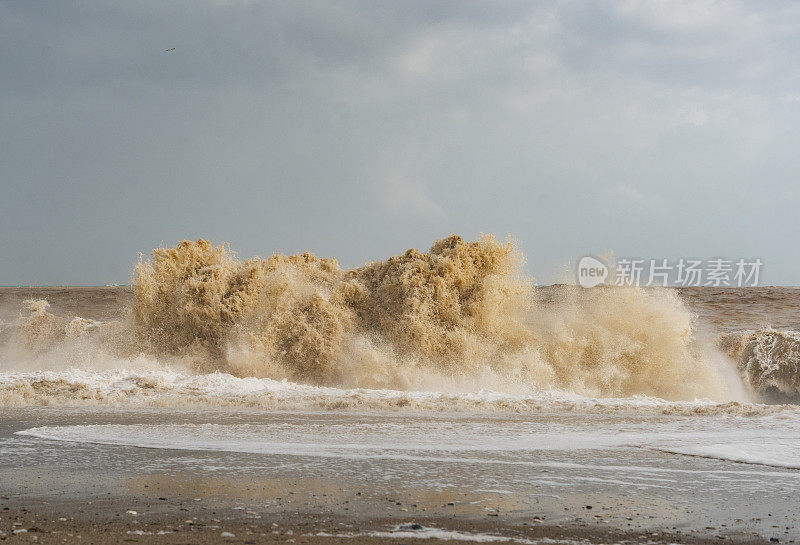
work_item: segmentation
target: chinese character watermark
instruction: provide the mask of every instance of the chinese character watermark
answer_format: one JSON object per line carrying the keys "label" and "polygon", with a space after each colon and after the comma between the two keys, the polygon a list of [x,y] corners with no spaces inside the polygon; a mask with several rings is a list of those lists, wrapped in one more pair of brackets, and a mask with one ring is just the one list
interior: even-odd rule
{"label": "chinese character watermark", "polygon": [[623,258],[617,260],[609,266],[601,260],[592,256],[584,256],[579,260],[577,272],[579,286],[588,288],[601,284],[621,286],[637,286],[650,287],[663,286],[692,287],[696,286],[719,287],[758,287],[763,264],[761,259],[732,259],[716,258],[704,260],[682,258],[671,261],[665,258],[655,259],[643,259]]}

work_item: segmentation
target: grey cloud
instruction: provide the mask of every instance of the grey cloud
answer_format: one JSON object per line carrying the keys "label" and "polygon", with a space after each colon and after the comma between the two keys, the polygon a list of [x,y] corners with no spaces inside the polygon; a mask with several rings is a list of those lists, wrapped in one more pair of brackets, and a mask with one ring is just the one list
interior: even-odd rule
{"label": "grey cloud", "polygon": [[800,43],[799,13],[792,3],[643,2],[259,2],[218,0],[205,2],[88,2],[47,4],[23,1],[0,2],[0,269],[0,284],[126,282],[136,253],[186,237],[228,240],[244,255],[311,250],[352,265],[422,246],[453,231],[472,237],[482,231],[515,234],[527,252],[530,272],[543,282],[557,280],[564,263],[588,252],[655,257],[718,255],[763,257],[766,281],[797,284],[800,259],[784,249],[793,246],[794,209],[800,202],[795,179],[800,163],[794,150],[800,113],[795,50]]}

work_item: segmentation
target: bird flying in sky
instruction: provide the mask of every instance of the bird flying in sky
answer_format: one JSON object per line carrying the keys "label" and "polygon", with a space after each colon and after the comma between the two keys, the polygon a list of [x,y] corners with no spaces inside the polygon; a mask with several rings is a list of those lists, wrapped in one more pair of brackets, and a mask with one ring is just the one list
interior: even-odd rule
{"label": "bird flying in sky", "polygon": [[164,51],[170,52],[175,51],[176,48],[175,47],[171,48]]}

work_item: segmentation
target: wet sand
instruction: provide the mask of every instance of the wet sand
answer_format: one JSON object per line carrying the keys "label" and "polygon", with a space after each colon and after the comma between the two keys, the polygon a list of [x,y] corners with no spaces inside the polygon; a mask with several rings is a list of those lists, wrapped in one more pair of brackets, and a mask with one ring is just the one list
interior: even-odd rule
{"label": "wet sand", "polygon": [[[588,451],[563,457],[551,452],[531,453],[531,465],[522,467],[427,460],[353,459],[297,454],[284,455],[160,449],[43,440],[14,434],[31,426],[152,422],[265,422],[326,421],[323,414],[194,413],[190,412],[67,411],[55,409],[4,409],[0,414],[0,531],[8,542],[71,543],[224,543],[412,543],[414,537],[370,536],[372,532],[386,532],[403,523],[476,534],[490,534],[524,543],[542,538],[597,543],[697,543],[724,542],[742,543],[795,542],[799,539],[796,497],[800,487],[799,471],[651,452]],[[368,416],[338,413],[328,419],[361,421]],[[391,417],[371,415],[376,423]],[[558,415],[543,415],[543,419],[558,421]],[[488,537],[470,534],[471,541]]]}
{"label": "wet sand", "polygon": [[[610,529],[599,523],[567,526],[542,523],[533,518],[531,523],[514,523],[502,520],[486,521],[448,516],[445,512],[415,517],[354,518],[331,513],[314,515],[294,515],[267,517],[240,515],[226,510],[169,506],[168,512],[118,515],[118,511],[126,506],[119,502],[99,502],[91,505],[89,510],[66,504],[13,508],[3,512],[1,523],[5,533],[0,539],[12,543],[160,543],[169,544],[240,543],[357,544],[407,544],[415,541],[449,543],[501,542],[514,543],[646,543],[650,544],[671,543],[703,544],[722,543],[760,544],[771,542],[753,535],[724,531],[699,535],[674,530],[645,532]],[[434,528],[453,533],[445,539],[386,535],[386,531],[411,520],[426,528]],[[379,535],[369,535],[377,528]]]}

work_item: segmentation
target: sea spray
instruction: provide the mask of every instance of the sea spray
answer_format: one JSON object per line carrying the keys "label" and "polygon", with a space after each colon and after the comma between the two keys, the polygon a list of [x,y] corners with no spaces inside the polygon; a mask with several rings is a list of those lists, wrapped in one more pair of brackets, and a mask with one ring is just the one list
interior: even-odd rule
{"label": "sea spray", "polygon": [[522,271],[523,257],[511,242],[500,242],[488,235],[470,243],[455,235],[436,242],[427,253],[416,250],[350,270],[342,269],[335,260],[307,254],[240,260],[227,245],[185,241],[172,248],[159,248],[136,265],[134,281],[135,302],[129,314],[118,322],[97,323],[56,318],[37,302],[28,316],[22,316],[0,342],[0,360],[6,369],[40,370],[73,366],[108,369],[136,361],[199,374],[218,370],[240,377],[256,377],[325,386],[451,392],[473,391],[482,388],[513,394],[556,388],[594,397],[655,396],[673,401],[703,398],[725,401],[739,397],[720,366],[720,352],[695,336],[695,318],[673,291],[630,287],[562,288],[545,298]]}
{"label": "sea spray", "polygon": [[739,372],[751,389],[759,394],[762,399],[772,402],[790,402],[797,403],[800,398],[800,332],[790,330],[784,331],[768,329],[759,331],[748,331],[726,334],[719,337],[718,344],[737,365]]}

